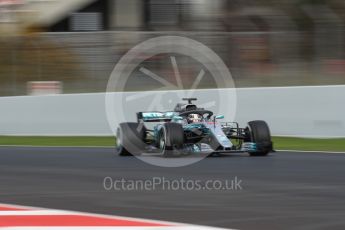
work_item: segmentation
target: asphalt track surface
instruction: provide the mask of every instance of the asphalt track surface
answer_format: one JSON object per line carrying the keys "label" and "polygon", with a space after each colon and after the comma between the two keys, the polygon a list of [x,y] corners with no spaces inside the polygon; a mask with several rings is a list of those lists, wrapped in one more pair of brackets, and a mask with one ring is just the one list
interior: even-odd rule
{"label": "asphalt track surface", "polygon": [[[114,150],[110,148],[56,148],[0,147],[0,203],[5,203],[108,214],[155,219],[188,223],[242,229],[345,229],[345,154],[276,152],[267,157],[249,157],[245,154],[239,154],[223,157],[211,157],[189,166],[178,168],[164,168],[148,165],[133,157],[119,157],[114,155]],[[164,177],[170,180],[191,179],[205,181],[210,179],[219,180],[240,179],[242,190],[214,190],[170,191],[159,189],[148,191],[106,191],[103,186],[103,179],[108,176],[118,179],[149,180],[155,177]]]}

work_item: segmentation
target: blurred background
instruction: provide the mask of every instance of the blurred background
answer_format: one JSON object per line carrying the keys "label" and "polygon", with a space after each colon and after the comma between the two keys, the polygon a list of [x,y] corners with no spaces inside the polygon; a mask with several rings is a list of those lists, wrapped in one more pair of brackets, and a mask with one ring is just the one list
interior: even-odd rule
{"label": "blurred background", "polygon": [[[304,85],[324,85],[345,84],[345,1],[341,0],[68,0],[0,0],[0,96],[11,96],[32,94],[104,92],[110,75],[118,60],[131,48],[146,39],[163,35],[175,35],[188,37],[203,43],[215,51],[223,60],[230,69],[237,87],[299,86]],[[173,70],[163,55],[158,55],[145,61],[147,65],[168,79]],[[200,68],[199,64],[180,56],[178,63],[183,81],[188,82],[189,77],[194,77]],[[137,72],[124,90],[152,90],[152,84],[141,74]],[[213,84],[206,79],[199,88],[212,88]]]}

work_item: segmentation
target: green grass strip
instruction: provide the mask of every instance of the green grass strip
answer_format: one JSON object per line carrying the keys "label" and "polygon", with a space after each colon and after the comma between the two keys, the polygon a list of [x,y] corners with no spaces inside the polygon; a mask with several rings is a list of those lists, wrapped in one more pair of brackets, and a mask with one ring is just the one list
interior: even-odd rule
{"label": "green grass strip", "polygon": [[[115,137],[91,137],[75,136],[71,137],[39,136],[0,136],[0,145],[9,145],[32,146],[86,146],[84,147],[93,146],[108,146],[110,147],[115,145]],[[333,139],[320,139],[304,138],[282,137],[273,137],[274,146],[276,150],[307,150],[314,151],[336,151],[345,152],[345,138]]]}
{"label": "green grass strip", "polygon": [[11,136],[0,136],[0,145],[7,145],[40,146],[86,146],[84,147],[91,146],[115,146],[115,137],[92,137],[86,136],[88,137],[80,136],[67,137],[49,136]]}
{"label": "green grass strip", "polygon": [[302,138],[286,137],[273,137],[274,148],[277,150],[295,150],[316,151],[334,151],[345,152],[345,138],[327,139]]}

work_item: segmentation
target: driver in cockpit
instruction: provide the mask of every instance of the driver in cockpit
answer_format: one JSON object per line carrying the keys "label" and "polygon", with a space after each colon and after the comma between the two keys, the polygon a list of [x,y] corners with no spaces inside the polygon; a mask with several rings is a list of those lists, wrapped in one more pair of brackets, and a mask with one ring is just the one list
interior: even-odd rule
{"label": "driver in cockpit", "polygon": [[192,123],[196,123],[201,122],[203,117],[199,114],[189,114],[187,118],[187,120],[189,124]]}

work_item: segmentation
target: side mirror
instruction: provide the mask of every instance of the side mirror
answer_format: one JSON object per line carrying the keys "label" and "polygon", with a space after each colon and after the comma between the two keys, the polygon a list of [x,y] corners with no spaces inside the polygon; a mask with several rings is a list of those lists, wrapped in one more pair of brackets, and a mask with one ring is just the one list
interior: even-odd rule
{"label": "side mirror", "polygon": [[224,119],[224,115],[219,115],[214,118],[216,119]]}

